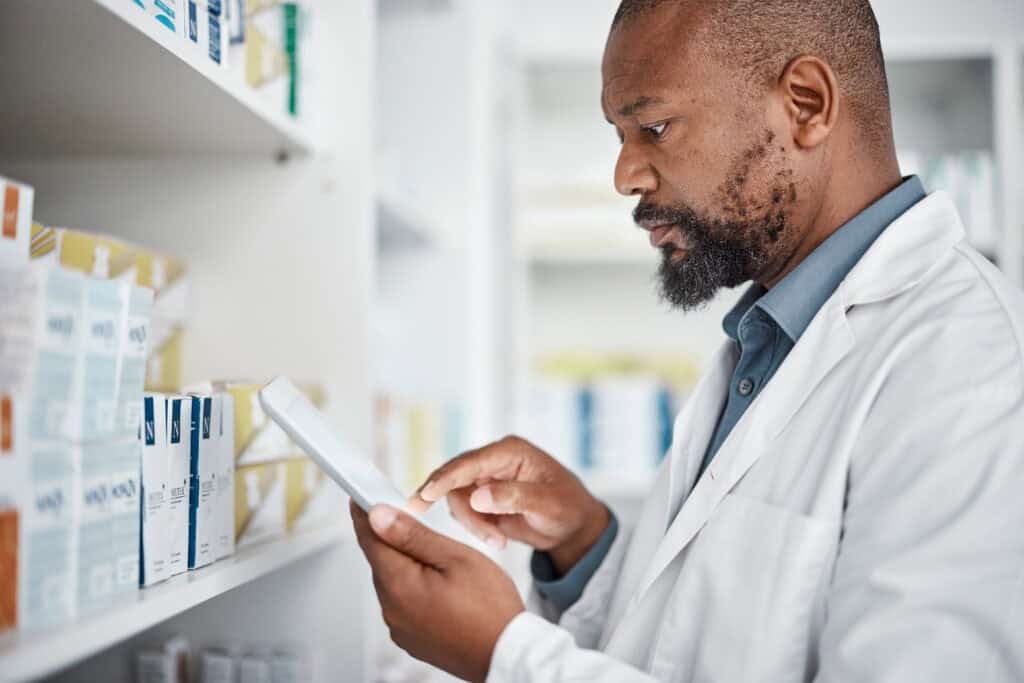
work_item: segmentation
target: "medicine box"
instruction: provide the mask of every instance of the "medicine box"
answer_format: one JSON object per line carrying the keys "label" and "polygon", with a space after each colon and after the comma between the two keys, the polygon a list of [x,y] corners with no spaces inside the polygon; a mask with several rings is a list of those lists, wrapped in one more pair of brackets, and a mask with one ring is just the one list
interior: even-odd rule
{"label": "medicine box", "polygon": [[89,615],[106,605],[113,594],[114,586],[112,507],[110,492],[111,450],[109,442],[89,444],[73,444],[71,448],[74,471],[74,564],[76,609],[78,615]]}
{"label": "medicine box", "polygon": [[308,517],[309,505],[326,479],[319,467],[308,457],[296,460],[290,460],[284,463],[286,480],[286,528],[289,532],[298,527],[307,527],[313,525],[318,520]]}
{"label": "medicine box", "polygon": [[215,541],[218,531],[216,485],[216,480],[219,458],[212,429],[213,399],[211,395],[192,396],[191,465],[191,480],[188,567],[193,569],[210,564],[216,559]]}
{"label": "medicine box", "polygon": [[235,522],[234,475],[235,471],[234,448],[234,407],[233,398],[229,393],[216,394],[214,412],[217,428],[217,457],[218,461],[217,488],[217,534],[216,559],[222,559],[233,554],[235,545]]}
{"label": "medicine box", "polygon": [[173,576],[186,571],[188,566],[190,496],[191,490],[191,441],[192,397],[172,396],[167,400],[168,420],[168,517],[169,573]]}
{"label": "medicine box", "polygon": [[183,0],[184,6],[187,13],[187,18],[185,35],[186,41],[190,48],[197,51],[215,64],[222,65],[226,64],[229,33],[222,10],[221,3],[217,0]]}
{"label": "medicine box", "polygon": [[19,571],[18,617],[19,627],[24,630],[35,630],[53,627],[69,621],[74,614],[76,590],[75,557],[76,505],[75,501],[76,477],[72,449],[65,441],[40,439],[32,436],[21,441],[21,446],[29,449],[30,468],[27,505],[21,520]]}
{"label": "medicine box", "polygon": [[170,507],[169,454],[167,424],[167,398],[162,395],[146,395],[143,402],[142,460],[141,467],[142,505],[141,509],[142,539],[139,562],[139,583],[143,586],[153,585],[170,577]]}
{"label": "medicine box", "polygon": [[[19,563],[24,544],[21,539],[21,527],[26,505],[26,492],[29,488],[28,451],[20,442],[27,434],[23,429],[22,407],[11,394],[0,394],[0,633],[17,626],[18,618]],[[19,414],[15,416],[16,408]]]}
{"label": "medicine box", "polygon": [[143,0],[146,4],[150,15],[172,33],[180,34],[184,34],[184,21],[182,5],[183,0]]}
{"label": "medicine box", "polygon": [[31,316],[35,327],[30,348],[29,363],[31,367],[29,383],[30,388],[29,429],[32,438],[68,438],[69,422],[72,411],[74,388],[82,351],[84,300],[87,279],[81,274],[46,263],[35,263],[30,269],[39,285],[38,296],[33,300]]}
{"label": "medicine box", "polygon": [[0,266],[20,266],[28,263],[34,193],[31,187],[0,176]]}
{"label": "medicine box", "polygon": [[283,463],[263,463],[236,468],[235,476],[235,523],[236,547],[243,547],[280,537],[286,530],[286,520],[285,467]]}
{"label": "medicine box", "polygon": [[65,436],[76,442],[92,442],[113,438],[114,432],[118,378],[118,352],[121,346],[121,330],[130,287],[127,282],[89,277],[86,283],[84,300],[83,327],[81,339],[82,351],[76,355],[76,366],[69,425],[65,430]]}
{"label": "medicine box", "polygon": [[153,299],[152,289],[132,285],[129,289],[121,327],[121,341],[118,357],[118,384],[116,398],[114,436],[120,438],[139,439],[140,428],[142,417],[149,323]]}
{"label": "medicine box", "polygon": [[141,501],[141,442],[136,438],[122,438],[109,445],[111,469],[110,482],[111,527],[114,578],[114,590],[116,594],[129,593],[139,588],[140,529],[141,521],[140,509]]}
{"label": "medicine box", "polygon": [[233,397],[235,432],[235,458],[237,467],[279,460],[298,456],[299,451],[284,431],[265,414],[259,399],[259,392],[264,385],[260,383],[225,383],[222,388]]}

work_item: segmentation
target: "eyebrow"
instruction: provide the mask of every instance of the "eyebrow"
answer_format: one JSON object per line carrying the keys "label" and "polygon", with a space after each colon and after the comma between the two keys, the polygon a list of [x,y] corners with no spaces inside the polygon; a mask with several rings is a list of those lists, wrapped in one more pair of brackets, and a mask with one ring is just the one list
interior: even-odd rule
{"label": "eyebrow", "polygon": [[650,106],[664,104],[664,100],[658,97],[646,96],[641,96],[631,103],[624,106],[619,109],[618,114],[623,117],[629,117],[635,115],[638,111]]}

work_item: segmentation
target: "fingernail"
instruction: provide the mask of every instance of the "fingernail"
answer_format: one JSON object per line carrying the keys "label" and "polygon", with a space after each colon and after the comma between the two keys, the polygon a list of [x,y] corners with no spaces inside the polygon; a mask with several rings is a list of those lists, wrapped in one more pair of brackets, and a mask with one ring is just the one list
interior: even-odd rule
{"label": "fingernail", "polygon": [[437,486],[436,482],[429,482],[419,491],[419,496],[424,500],[428,502],[435,502],[437,496],[436,492]]}
{"label": "fingernail", "polygon": [[504,546],[501,538],[495,536],[491,536],[486,539],[486,543],[491,547],[497,550],[502,550]]}
{"label": "fingernail", "polygon": [[378,505],[371,509],[369,517],[371,525],[375,532],[382,533],[386,531],[393,524],[397,517],[398,513],[394,508],[384,505]]}
{"label": "fingernail", "polygon": [[491,512],[494,507],[493,495],[489,487],[482,487],[473,492],[470,499],[470,504],[473,509],[479,512]]}

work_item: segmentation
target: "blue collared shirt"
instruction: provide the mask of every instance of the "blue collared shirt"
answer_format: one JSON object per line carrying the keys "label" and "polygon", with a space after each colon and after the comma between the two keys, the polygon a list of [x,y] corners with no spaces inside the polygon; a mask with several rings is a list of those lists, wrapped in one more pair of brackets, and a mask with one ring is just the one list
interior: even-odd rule
{"label": "blue collared shirt", "polygon": [[737,347],[739,358],[731,380],[727,399],[703,461],[701,472],[707,467],[747,409],[774,375],[821,308],[885,228],[925,197],[924,187],[916,176],[912,176],[864,210],[830,236],[770,291],[755,282],[723,320],[723,329]]}
{"label": "blue collared shirt", "polygon": [[[926,196],[922,183],[916,176],[911,176],[836,231],[770,291],[755,282],[723,320],[723,329],[737,347],[739,359],[731,380],[729,393],[703,461],[701,472],[711,461],[746,410],[779,368],[820,309],[886,227]],[[617,533],[618,525],[614,517],[608,529],[584,557],[562,578],[557,577],[552,562],[546,553],[534,552],[530,568],[538,591],[560,609],[566,610],[579,599],[586,585],[601,564]]]}

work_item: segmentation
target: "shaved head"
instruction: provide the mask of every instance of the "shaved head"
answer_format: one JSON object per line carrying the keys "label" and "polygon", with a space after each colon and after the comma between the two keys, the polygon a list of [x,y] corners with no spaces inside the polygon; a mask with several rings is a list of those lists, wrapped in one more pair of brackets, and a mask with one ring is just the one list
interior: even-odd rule
{"label": "shaved head", "polygon": [[841,90],[854,117],[861,125],[866,142],[886,145],[891,138],[891,120],[888,87],[877,21],[869,0],[622,0],[611,28],[666,5],[674,4],[694,8],[704,14],[704,21],[696,36],[687,36],[727,64],[735,65],[750,84],[764,89],[771,88],[792,58],[802,55],[814,55],[826,61],[836,72]]}

